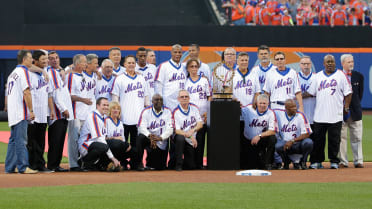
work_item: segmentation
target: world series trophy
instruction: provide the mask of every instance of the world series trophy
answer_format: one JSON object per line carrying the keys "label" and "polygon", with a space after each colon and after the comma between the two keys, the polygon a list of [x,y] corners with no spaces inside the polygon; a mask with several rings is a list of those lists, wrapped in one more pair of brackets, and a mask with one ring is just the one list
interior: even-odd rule
{"label": "world series trophy", "polygon": [[233,80],[235,73],[235,69],[234,71],[233,66],[229,66],[228,64],[224,62],[220,62],[214,67],[213,72],[213,97],[212,95],[213,100],[231,100],[233,96]]}

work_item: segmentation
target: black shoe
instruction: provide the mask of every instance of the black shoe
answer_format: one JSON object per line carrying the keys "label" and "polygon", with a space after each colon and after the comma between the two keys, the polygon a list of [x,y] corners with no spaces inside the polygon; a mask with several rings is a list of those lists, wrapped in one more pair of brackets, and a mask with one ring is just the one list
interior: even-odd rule
{"label": "black shoe", "polygon": [[36,170],[40,171],[38,172],[41,173],[53,173],[54,171],[49,169],[45,167],[41,168]]}
{"label": "black shoe", "polygon": [[301,168],[300,163],[293,163],[293,168],[296,170],[300,170]]}
{"label": "black shoe", "polygon": [[285,170],[289,170],[289,163],[284,163],[283,169]]}
{"label": "black shoe", "polygon": [[274,163],[272,167],[272,169],[277,170],[281,170],[282,168],[282,163]]}
{"label": "black shoe", "polygon": [[177,171],[182,171],[182,167],[178,167],[177,165],[176,170]]}
{"label": "black shoe", "polygon": [[53,170],[55,172],[67,172],[70,170],[66,169],[63,168],[59,166],[54,169],[50,169]]}
{"label": "black shoe", "polygon": [[87,169],[83,169],[79,167],[72,167],[71,169],[70,167],[70,172],[87,172],[88,170]]}
{"label": "black shoe", "polygon": [[271,164],[267,164],[266,166],[265,164],[265,170],[272,170],[272,165]]}
{"label": "black shoe", "polygon": [[300,165],[302,170],[307,170],[308,169],[306,165],[306,162],[301,162]]}
{"label": "black shoe", "polygon": [[140,165],[141,166],[138,166],[136,170],[139,171],[145,171],[145,168],[144,167]]}

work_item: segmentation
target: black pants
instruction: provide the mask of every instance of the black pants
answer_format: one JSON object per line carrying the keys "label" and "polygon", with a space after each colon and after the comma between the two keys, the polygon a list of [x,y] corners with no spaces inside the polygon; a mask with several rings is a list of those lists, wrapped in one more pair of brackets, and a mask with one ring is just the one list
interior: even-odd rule
{"label": "black pants", "polygon": [[124,124],[124,135],[126,140],[128,141],[129,137],[130,134],[130,145],[133,147],[131,148],[136,147],[136,139],[138,135],[138,132],[137,125],[128,125]]}
{"label": "black pants", "polygon": [[60,120],[56,120],[53,124],[49,126],[48,131],[48,160],[47,165],[48,169],[54,169],[60,166],[61,161],[62,157],[65,139],[67,129],[68,121],[65,119],[58,119]]}
{"label": "black pants", "polygon": [[43,156],[45,147],[45,134],[47,126],[47,124],[45,123],[37,123],[35,122],[34,124],[30,124],[29,123],[27,132],[28,140],[27,147],[29,155],[29,160],[30,168],[38,170],[45,168],[45,161]]}
{"label": "black pants", "polygon": [[82,158],[82,159],[85,164],[85,168],[91,169],[95,169],[97,168],[99,169],[107,167],[108,162],[109,164],[109,159],[107,156],[106,152],[108,151],[109,147],[108,145],[100,142],[93,142],[93,143],[89,145],[88,152],[89,153]]}
{"label": "black pants", "polygon": [[276,141],[276,137],[274,135],[266,137],[262,137],[256,145],[251,145],[251,140],[246,139],[245,137],[241,138],[241,150],[240,165],[241,169],[265,169],[265,166],[270,165],[273,163],[274,154]]}
{"label": "black pants", "polygon": [[202,169],[203,167],[204,154],[205,144],[205,136],[207,132],[207,126],[206,124],[198,131],[196,136],[197,144],[195,155],[195,161],[196,169]]}
{"label": "black pants", "polygon": [[195,169],[196,167],[195,162],[195,158],[196,148],[194,148],[186,141],[184,136],[176,134],[173,140],[174,142],[175,151],[174,155],[175,159],[175,168],[191,169]]}
{"label": "black pants", "polygon": [[312,132],[313,133],[311,133],[309,138],[313,140],[314,142],[314,124],[310,124],[310,125]]}
{"label": "black pants", "polygon": [[158,147],[154,148],[156,149],[150,148],[151,141],[145,135],[141,134],[137,137],[137,159],[136,157],[137,164],[141,163],[143,160],[144,149],[148,150],[147,151],[146,166],[154,168],[157,170],[162,170],[166,168],[166,163],[168,152],[168,145],[165,150],[162,150]]}
{"label": "black pants", "polygon": [[130,158],[131,160],[132,161],[136,154],[135,150],[132,147],[127,153],[127,150],[129,147],[130,146],[128,142],[116,139],[115,139],[106,140],[106,141],[111,151],[116,159],[120,161],[120,164],[124,167],[126,167],[128,163],[127,159]]}
{"label": "black pants", "polygon": [[340,161],[338,157],[337,156],[339,152],[341,136],[342,121],[335,123],[320,123],[314,122],[314,137],[313,141],[314,143],[314,147],[312,152],[310,156],[310,162],[313,163],[320,163],[324,161],[325,159],[325,154],[324,152],[326,140],[326,134],[328,130],[328,157],[331,163],[339,163]]}

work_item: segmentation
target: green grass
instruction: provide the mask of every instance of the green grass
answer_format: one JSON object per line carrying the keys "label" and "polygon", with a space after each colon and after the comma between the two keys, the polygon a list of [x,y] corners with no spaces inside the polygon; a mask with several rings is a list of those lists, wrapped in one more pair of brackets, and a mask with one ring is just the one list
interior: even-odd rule
{"label": "green grass", "polygon": [[10,131],[10,129],[8,125],[8,122],[0,122],[0,131]]}
{"label": "green grass", "polygon": [[[363,149],[364,161],[372,161],[372,152],[370,152],[372,149],[372,115],[364,115],[363,118]],[[4,163],[5,159],[6,151],[7,146],[3,143],[0,143],[0,163]],[[0,122],[0,131],[9,131],[9,128],[7,122]],[[352,153],[350,145],[350,141],[348,141],[348,155],[349,161],[352,161]],[[62,162],[64,163],[68,162],[67,158],[63,158]],[[328,160],[327,156],[327,147],[325,148],[326,154],[326,160]],[[207,144],[205,147],[205,157],[206,155],[206,150]]]}
{"label": "green grass", "polygon": [[55,209],[64,208],[77,208],[81,209],[104,208],[134,208],[138,209],[143,208],[162,208],[160,209],[175,208],[204,208],[223,209],[232,208],[236,209],[241,208],[274,208],[278,209],[317,208],[338,209],[361,208],[371,208],[370,201],[372,194],[372,183],[267,183],[188,183],[123,183],[119,184],[89,185],[46,187],[20,188],[14,188],[0,189],[0,208],[20,208],[24,209],[33,208],[37,209],[42,208],[51,208]]}

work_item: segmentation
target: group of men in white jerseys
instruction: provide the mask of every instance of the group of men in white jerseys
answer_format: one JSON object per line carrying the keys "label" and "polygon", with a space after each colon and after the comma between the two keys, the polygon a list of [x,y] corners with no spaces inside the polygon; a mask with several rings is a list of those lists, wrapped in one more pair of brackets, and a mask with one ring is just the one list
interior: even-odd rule
{"label": "group of men in white jerseys", "polygon": [[[212,86],[219,85],[220,80],[213,80],[211,71],[208,66],[199,60],[200,47],[194,44],[189,47],[189,60],[183,64],[181,60],[183,51],[181,45],[174,44],[171,51],[171,58],[157,67],[153,64],[156,60],[154,52],[141,47],[137,51],[136,56],[128,55],[121,66],[121,49],[116,47],[109,49],[109,58],[104,60],[98,69],[98,56],[94,54],[83,55],[79,54],[74,56],[72,65],[63,70],[60,65],[58,53],[41,50],[34,51],[33,58],[36,66],[43,69],[47,74],[28,72],[27,67],[18,66],[16,70],[25,72],[25,79],[32,96],[33,106],[23,103],[24,115],[23,120],[31,122],[27,129],[28,139],[27,146],[29,159],[18,168],[19,172],[31,172],[35,170],[40,172],[67,171],[60,167],[65,134],[68,126],[68,151],[70,171],[85,171],[84,160],[89,158],[90,163],[97,163],[98,152],[108,157],[116,167],[120,164],[110,151],[108,146],[96,145],[90,147],[93,141],[105,144],[106,129],[101,127],[107,113],[108,102],[112,101],[119,102],[121,109],[121,121],[124,127],[124,140],[130,139],[130,145],[137,154],[132,160],[131,169],[144,170],[142,162],[144,148],[148,151],[147,168],[166,169],[168,149],[170,156],[168,167],[176,170],[202,168],[206,127],[206,107],[201,105],[211,100]],[[300,64],[302,71],[297,74],[293,69],[286,67],[285,53],[277,52],[274,56],[274,65],[270,60],[270,49],[265,45],[258,47],[258,58],[260,63],[252,69],[248,69],[249,57],[247,53],[236,54],[236,50],[230,47],[223,52],[224,65],[219,67],[226,73],[225,82],[232,82],[233,98],[241,103],[242,110],[241,121],[241,168],[255,168],[272,169],[274,165],[288,169],[291,161],[295,169],[306,169],[307,159],[310,153],[310,168],[321,168],[324,156],[325,132],[329,133],[329,156],[332,168],[338,168],[338,156],[342,117],[348,111],[352,93],[350,82],[343,72],[335,69],[335,61],[333,55],[327,55],[324,59],[325,70],[317,74],[311,72],[311,57],[303,56]],[[46,168],[43,156],[45,142],[45,129],[49,125],[48,137],[49,141],[48,163]],[[12,173],[17,166],[13,160],[6,160],[7,173]],[[10,75],[7,88],[10,94],[16,76]],[[29,59],[26,52],[18,63],[22,64]],[[95,103],[98,98],[105,98],[106,102]],[[8,99],[9,108],[15,102]],[[27,109],[31,111],[31,117],[26,115]],[[14,150],[9,158],[16,158]],[[12,128],[15,124],[8,123]]]}

